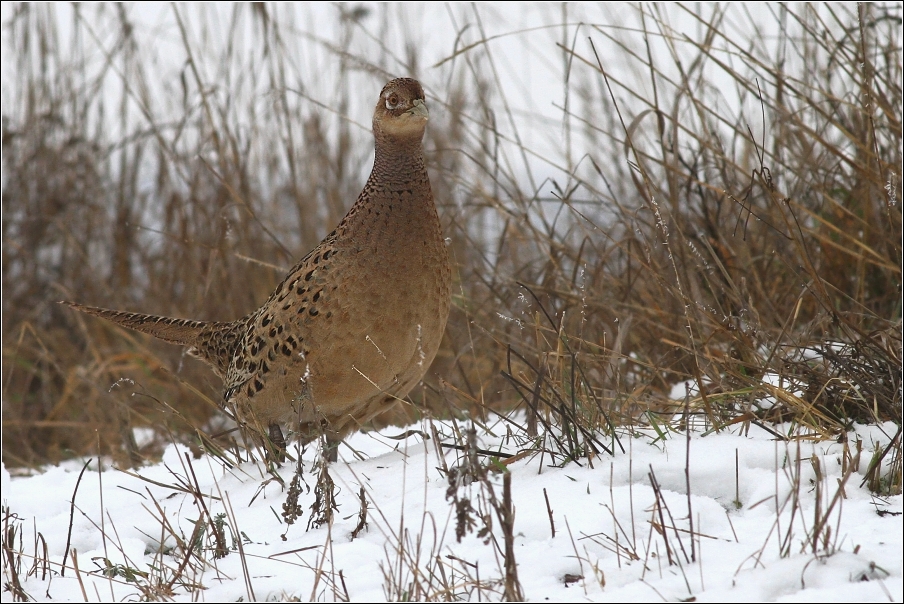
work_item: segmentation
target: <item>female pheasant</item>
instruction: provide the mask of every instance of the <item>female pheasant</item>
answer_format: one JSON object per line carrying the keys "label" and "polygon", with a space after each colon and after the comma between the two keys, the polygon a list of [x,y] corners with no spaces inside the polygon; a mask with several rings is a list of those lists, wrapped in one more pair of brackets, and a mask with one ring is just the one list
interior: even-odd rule
{"label": "female pheasant", "polygon": [[381,92],[373,114],[375,153],[373,171],[353,206],[336,228],[289,272],[261,308],[234,322],[205,322],[116,311],[65,302],[74,308],[175,344],[187,346],[223,379],[223,403],[240,423],[284,446],[282,426],[305,443],[323,434],[334,443],[398,402],[422,379],[439,347],[450,309],[451,268],[424,160],[422,141],[428,117],[423,88],[415,79],[401,78],[388,82]]}

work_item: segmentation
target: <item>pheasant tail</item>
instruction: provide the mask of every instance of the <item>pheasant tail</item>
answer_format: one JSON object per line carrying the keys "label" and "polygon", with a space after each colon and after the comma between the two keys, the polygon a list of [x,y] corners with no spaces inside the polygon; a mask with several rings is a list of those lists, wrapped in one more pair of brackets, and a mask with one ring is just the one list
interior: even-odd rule
{"label": "pheasant tail", "polygon": [[148,334],[167,342],[190,347],[189,352],[211,365],[216,373],[221,377],[225,375],[240,337],[239,327],[243,324],[242,320],[229,323],[198,321],[119,311],[83,305],[67,301],[61,302],[82,312],[102,318],[133,330]]}

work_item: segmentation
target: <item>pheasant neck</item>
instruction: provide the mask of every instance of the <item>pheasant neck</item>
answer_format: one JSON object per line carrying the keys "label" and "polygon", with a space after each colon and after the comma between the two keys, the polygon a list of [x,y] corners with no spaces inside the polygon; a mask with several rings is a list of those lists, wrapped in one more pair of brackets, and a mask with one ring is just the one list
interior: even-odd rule
{"label": "pheasant neck", "polygon": [[377,180],[393,189],[399,187],[408,188],[415,182],[419,183],[426,179],[426,170],[423,152],[423,147],[420,139],[402,140],[386,137],[390,140],[377,140],[375,150],[375,157],[371,180]]}

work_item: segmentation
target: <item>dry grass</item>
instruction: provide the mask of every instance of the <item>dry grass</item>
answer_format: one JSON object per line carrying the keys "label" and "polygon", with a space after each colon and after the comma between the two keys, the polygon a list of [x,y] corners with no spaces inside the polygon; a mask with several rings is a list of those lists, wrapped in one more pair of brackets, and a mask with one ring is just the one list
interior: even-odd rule
{"label": "dry grass", "polygon": [[[461,44],[439,67],[423,67],[413,51],[400,58],[389,48],[365,56],[342,50],[393,18],[392,8],[342,13],[341,46],[321,45],[336,78],[324,92],[293,46],[297,16],[287,8],[235,6],[224,24],[206,10],[171,9],[176,27],[164,41],[185,62],[178,79],[164,80],[122,6],[80,6],[64,35],[54,6],[20,4],[5,23],[4,52],[16,69],[3,92],[3,461],[9,466],[32,466],[90,452],[131,464],[153,456],[170,437],[195,443],[200,425],[210,434],[220,431],[219,383],[209,370],[179,350],[74,313],[54,302],[64,298],[114,308],[211,320],[231,320],[257,308],[288,267],[335,225],[359,191],[367,168],[370,138],[353,120],[361,90],[376,90],[392,74],[424,79],[436,115],[428,133],[429,166],[456,264],[456,296],[446,338],[424,387],[412,393],[407,415],[380,419],[408,423],[415,414],[482,416],[524,405],[532,419],[513,431],[560,461],[620,451],[619,429],[642,422],[667,430],[691,414],[713,429],[740,422],[789,422],[823,436],[838,436],[854,422],[901,421],[901,162],[902,74],[900,5],[774,7],[772,17],[760,20],[723,6],[682,15],[696,24],[697,36],[671,29],[668,16],[645,7],[640,31],[586,25],[559,46],[566,102],[555,131],[568,140],[565,153],[521,143],[530,119],[512,110],[494,56],[476,9],[459,13]],[[667,396],[682,381],[704,385],[679,404]],[[132,436],[136,427],[154,427],[157,439],[140,449]],[[532,171],[534,158],[548,163],[559,176],[549,182]],[[219,27],[229,45],[204,44],[206,30]],[[614,70],[600,54],[621,56],[627,68]],[[886,454],[900,456],[900,437]]]}

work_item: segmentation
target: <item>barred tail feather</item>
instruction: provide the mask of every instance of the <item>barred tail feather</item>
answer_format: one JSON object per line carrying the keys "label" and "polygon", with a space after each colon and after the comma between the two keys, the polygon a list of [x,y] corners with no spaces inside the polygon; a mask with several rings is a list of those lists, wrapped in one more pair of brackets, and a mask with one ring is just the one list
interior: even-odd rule
{"label": "barred tail feather", "polygon": [[61,301],[65,304],[81,312],[96,316],[133,330],[148,334],[166,342],[191,347],[190,352],[210,364],[220,376],[224,376],[234,350],[228,350],[237,343],[238,333],[236,329],[238,322],[228,323],[199,321],[127,312],[82,305],[74,302]]}
{"label": "barred tail feather", "polygon": [[143,332],[168,342],[188,346],[195,346],[203,330],[208,327],[210,323],[136,313],[132,313],[82,305],[64,300],[62,303],[82,312],[99,317],[137,331]]}

